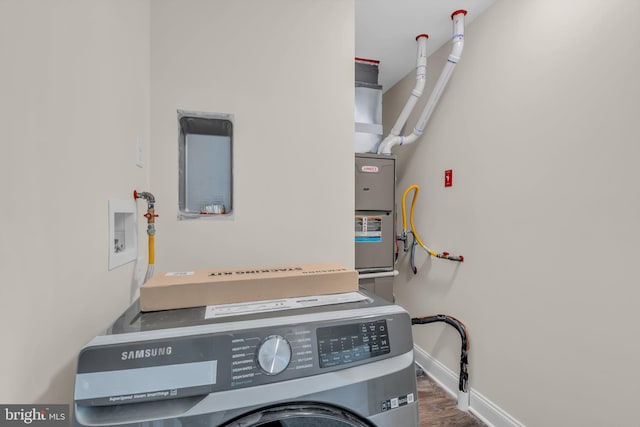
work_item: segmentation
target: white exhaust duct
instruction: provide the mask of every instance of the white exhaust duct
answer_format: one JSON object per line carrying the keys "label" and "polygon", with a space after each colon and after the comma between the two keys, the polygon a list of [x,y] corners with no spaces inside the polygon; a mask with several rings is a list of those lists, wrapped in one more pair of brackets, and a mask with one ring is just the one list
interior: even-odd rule
{"label": "white exhaust duct", "polygon": [[[390,155],[392,147],[415,142],[421,136],[432,113],[454,69],[462,54],[464,43],[464,17],[468,12],[464,10],[459,10],[452,13],[451,17],[453,21],[453,46],[446,63],[421,115],[412,133],[407,136],[399,136],[400,131],[417,100],[414,93],[418,87],[418,83],[412,93],[394,127],[390,133],[381,143],[378,150],[378,154]],[[408,112],[402,122],[400,122],[408,108]],[[424,86],[424,79],[421,84]]]}
{"label": "white exhaust duct", "polygon": [[416,71],[416,85],[412,92],[396,122],[390,132],[389,136],[399,136],[418,100],[422,95],[424,89],[426,78],[427,55],[426,48],[426,41],[428,38],[428,34],[422,34],[415,37],[418,44]]}

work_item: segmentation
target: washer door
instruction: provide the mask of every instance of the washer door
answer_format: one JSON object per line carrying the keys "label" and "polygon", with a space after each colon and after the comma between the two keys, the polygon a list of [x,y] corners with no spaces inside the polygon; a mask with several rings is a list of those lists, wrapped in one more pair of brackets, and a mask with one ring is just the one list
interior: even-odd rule
{"label": "washer door", "polygon": [[245,415],[223,425],[223,427],[324,427],[376,427],[366,420],[354,414],[343,409],[321,404],[308,404],[300,403],[298,404],[290,404],[265,408]]}

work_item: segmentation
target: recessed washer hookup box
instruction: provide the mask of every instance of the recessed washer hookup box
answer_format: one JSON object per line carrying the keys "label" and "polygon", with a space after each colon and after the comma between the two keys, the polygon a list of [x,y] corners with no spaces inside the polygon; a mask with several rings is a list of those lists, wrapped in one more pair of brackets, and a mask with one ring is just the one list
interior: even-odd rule
{"label": "recessed washer hookup box", "polygon": [[331,294],[358,291],[358,273],[353,269],[334,263],[321,263],[227,269],[216,269],[179,272],[159,273],[143,284],[140,290],[140,306],[142,311],[154,311],[232,303]]}

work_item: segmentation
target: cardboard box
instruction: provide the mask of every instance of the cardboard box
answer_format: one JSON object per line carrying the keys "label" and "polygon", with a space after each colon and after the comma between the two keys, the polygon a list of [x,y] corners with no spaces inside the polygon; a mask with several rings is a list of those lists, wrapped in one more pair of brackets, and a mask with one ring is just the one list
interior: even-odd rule
{"label": "cardboard box", "polygon": [[339,264],[325,263],[323,264],[306,264],[230,269],[218,269],[156,274],[140,288],[140,305],[142,311],[154,311],[221,304],[329,294],[358,291],[358,272]]}

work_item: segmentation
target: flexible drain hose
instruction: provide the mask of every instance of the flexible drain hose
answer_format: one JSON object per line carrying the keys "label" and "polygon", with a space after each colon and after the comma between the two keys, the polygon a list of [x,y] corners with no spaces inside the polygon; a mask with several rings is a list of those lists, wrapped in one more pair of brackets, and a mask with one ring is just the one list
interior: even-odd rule
{"label": "flexible drain hose", "polygon": [[427,324],[437,322],[443,322],[448,324],[456,329],[460,335],[462,344],[461,345],[460,367],[459,382],[459,390],[466,393],[468,390],[468,380],[469,376],[468,371],[468,349],[469,351],[468,336],[466,327],[462,322],[455,318],[450,316],[440,314],[432,316],[412,318],[411,323],[412,325],[419,324]]}

